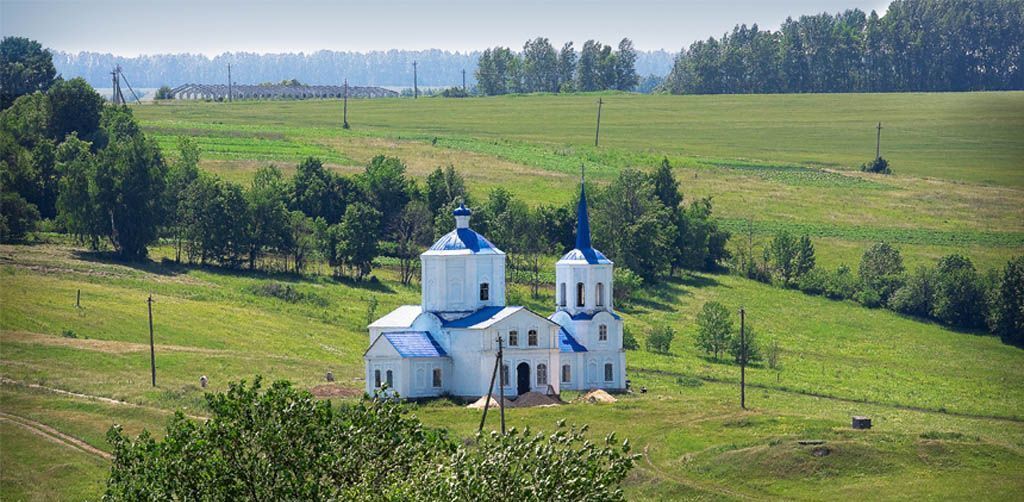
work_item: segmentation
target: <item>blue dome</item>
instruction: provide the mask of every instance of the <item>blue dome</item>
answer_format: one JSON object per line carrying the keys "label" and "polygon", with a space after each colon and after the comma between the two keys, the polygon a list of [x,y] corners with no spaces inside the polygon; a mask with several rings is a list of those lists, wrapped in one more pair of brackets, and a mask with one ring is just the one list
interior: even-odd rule
{"label": "blue dome", "polygon": [[425,254],[463,253],[480,254],[504,254],[501,250],[483,236],[476,232],[468,228],[458,228],[443,236],[432,245]]}
{"label": "blue dome", "polygon": [[599,251],[591,247],[583,249],[574,249],[565,254],[559,261],[584,261],[590,264],[612,264],[612,262]]}
{"label": "blue dome", "polygon": [[457,208],[453,210],[453,216],[470,216],[473,212],[468,208],[463,203]]}

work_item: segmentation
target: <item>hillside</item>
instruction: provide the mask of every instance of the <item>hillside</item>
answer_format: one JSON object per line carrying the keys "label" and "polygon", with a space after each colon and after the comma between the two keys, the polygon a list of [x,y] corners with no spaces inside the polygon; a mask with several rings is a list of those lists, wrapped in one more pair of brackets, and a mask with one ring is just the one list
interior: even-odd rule
{"label": "hillside", "polygon": [[[350,132],[339,129],[341,102],[164,103],[133,108],[144,129],[172,156],[177,135],[195,135],[203,149],[202,167],[232,180],[247,181],[258,166],[272,161],[289,173],[305,155],[321,156],[335,171],[354,172],[380,152],[401,157],[416,178],[450,162],[464,175],[475,196],[502,185],[532,204],[570,200],[582,161],[590,178],[604,184],[625,166],[649,168],[669,157],[687,200],[710,195],[725,226],[758,239],[783,227],[812,236],[821,265],[855,264],[869,243],[887,238],[900,246],[909,268],[960,251],[985,270],[1024,252],[1023,92],[972,94],[721,96],[691,97],[604,95],[600,148],[592,146],[596,95],[357,101],[349,102]],[[629,350],[626,361],[633,387],[649,392],[620,396],[619,403],[509,410],[509,424],[546,430],[559,419],[590,424],[595,439],[615,430],[643,456],[625,485],[630,498],[764,499],[769,498],[977,498],[1013,501],[1024,489],[1024,352],[989,336],[959,332],[883,310],[781,289],[728,274],[686,274],[645,290],[618,310],[642,346],[650,328],[670,324],[677,332],[668,355]],[[0,246],[0,444],[17,446],[0,449],[0,491],[12,499],[93,498],[101,494],[107,469],[105,433],[112,423],[159,433],[174,409],[201,417],[204,392],[225,390],[228,382],[260,374],[269,379],[285,378],[337,401],[361,392],[368,306],[375,297],[377,314],[419,299],[419,285],[402,286],[394,269],[379,263],[370,282],[354,282],[319,273],[301,277],[172,264],[170,246],[156,247],[145,264],[122,264],[51,233],[36,243]],[[708,359],[694,347],[695,315],[708,300],[718,300],[734,311],[743,305],[762,340],[775,339],[782,348],[780,370],[757,365],[748,371],[748,411],[738,407],[738,366]],[[480,413],[440,399],[413,407],[423,422],[465,437],[475,432]],[[875,122],[883,121],[882,151],[896,169],[890,177],[864,175],[855,168],[873,155]],[[550,284],[534,299],[524,287],[513,287],[508,300],[547,313],[554,301]],[[153,294],[158,387],[150,386],[146,298]],[[869,432],[849,429],[851,415],[868,415],[875,423]],[[332,371],[338,382],[325,387],[325,372]],[[209,376],[209,389],[199,388],[199,376]],[[802,445],[799,440],[822,440],[824,445]]]}

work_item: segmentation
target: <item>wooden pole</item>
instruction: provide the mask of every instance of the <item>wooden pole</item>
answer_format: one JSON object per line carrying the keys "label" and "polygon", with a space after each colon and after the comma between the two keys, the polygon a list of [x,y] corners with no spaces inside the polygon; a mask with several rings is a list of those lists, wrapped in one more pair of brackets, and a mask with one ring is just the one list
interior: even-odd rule
{"label": "wooden pole", "polygon": [[[501,432],[504,436],[506,432],[505,418],[504,397],[504,382],[499,382],[499,405],[501,421]],[[498,351],[497,355],[498,363],[498,368],[503,367],[503,339],[499,334],[498,341]]]}
{"label": "wooden pole", "polygon": [[878,122],[877,128],[876,143],[876,159],[880,158],[880,132],[882,128],[882,126],[881,122]]}
{"label": "wooden pole", "polygon": [[740,310],[741,326],[740,334],[741,338],[740,356],[741,376],[741,408],[745,410],[745,368],[747,357],[747,350],[745,340],[745,311],[741,306]]}
{"label": "wooden pole", "polygon": [[418,80],[417,67],[418,63],[415,61],[413,62],[414,72],[414,99],[418,99]]}
{"label": "wooden pole", "polygon": [[[494,368],[492,372],[492,376],[488,390],[487,399],[486,399],[480,424],[478,428],[478,432],[481,432],[485,422],[490,401],[492,396],[495,378],[497,374],[500,363],[500,344],[499,346],[499,353],[496,357]],[[500,335],[499,337],[499,345],[500,343]]]}
{"label": "wooden pole", "polygon": [[603,104],[603,100],[599,97],[597,116],[597,124],[595,138],[595,147],[597,147],[599,143],[600,122],[601,116],[601,109]]}
{"label": "wooden pole", "polygon": [[151,368],[152,386],[156,387],[155,355],[153,324],[152,306],[153,300],[151,294],[147,299],[149,318],[150,348],[151,348]]}
{"label": "wooden pole", "polygon": [[348,92],[348,88],[347,77],[344,82],[344,97],[343,120],[343,128],[348,129],[350,128],[349,124],[347,120],[347,108]]}
{"label": "wooden pole", "polygon": [[77,290],[76,301],[76,308],[81,308],[80,306],[81,290],[79,289]]}

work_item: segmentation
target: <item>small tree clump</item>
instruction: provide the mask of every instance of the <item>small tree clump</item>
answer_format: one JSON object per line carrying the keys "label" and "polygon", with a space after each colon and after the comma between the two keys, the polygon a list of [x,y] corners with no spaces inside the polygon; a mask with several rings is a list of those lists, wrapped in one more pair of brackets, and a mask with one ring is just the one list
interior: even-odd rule
{"label": "small tree clump", "polygon": [[646,349],[653,353],[668,354],[670,350],[670,346],[675,334],[673,329],[668,324],[654,328],[649,334],[646,341]]}
{"label": "small tree clump", "polygon": [[744,335],[742,338],[738,332],[731,337],[729,342],[728,351],[737,364],[743,363],[743,345],[746,345],[746,363],[759,362],[762,358],[761,351],[752,324],[747,322],[744,327]]}
{"label": "small tree clump", "polygon": [[697,316],[697,322],[699,329],[696,339],[697,347],[717,360],[727,349],[734,331],[731,317],[727,308],[719,302],[712,301],[704,304],[702,310]]}
{"label": "small tree clump", "polygon": [[878,157],[869,163],[862,164],[861,171],[866,172],[882,174],[891,174],[891,170],[888,161],[882,157]]}

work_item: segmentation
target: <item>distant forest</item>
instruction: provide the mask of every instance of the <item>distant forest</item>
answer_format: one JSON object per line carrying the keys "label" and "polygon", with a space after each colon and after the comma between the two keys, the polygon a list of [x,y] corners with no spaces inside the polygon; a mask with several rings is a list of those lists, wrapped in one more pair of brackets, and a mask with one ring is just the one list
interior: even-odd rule
{"label": "distant forest", "polygon": [[[110,71],[116,65],[121,65],[132,86],[147,88],[188,83],[214,83],[227,81],[227,64],[232,64],[232,80],[243,85],[296,79],[306,84],[321,85],[340,84],[346,77],[352,85],[412,86],[414,61],[418,61],[418,84],[425,87],[461,86],[462,70],[466,69],[466,81],[468,88],[476,85],[475,71],[482,51],[463,53],[433,49],[420,51],[394,50],[361,53],[357,52],[321,51],[310,53],[265,54],[245,53],[225,53],[211,58],[197,54],[146,55],[132,58],[89,52],[74,54],[54,51],[53,61],[58,72],[66,78],[81,77],[95,87],[111,87]],[[672,67],[674,55],[666,51],[637,51],[636,70],[642,75],[667,75]]]}
{"label": "distant forest", "polygon": [[211,58],[197,54],[151,55],[127,58],[95,53],[54,53],[53,63],[64,78],[83,77],[94,87],[110,87],[110,68],[119,64],[134,87],[155,87],[193,82],[206,83],[227,82],[227,65],[231,63],[234,82],[250,84],[296,79],[307,84],[337,84],[346,78],[355,85],[412,86],[413,60],[418,62],[418,83],[424,87],[460,86],[465,69],[467,86],[482,94],[613,89],[668,92],[675,94],[923,91],[1024,90],[1024,0],[894,0],[882,16],[855,9],[832,15],[825,13],[787,19],[778,31],[761,30],[757,25],[740,25],[719,37],[696,42],[674,56],[666,51],[635,51],[630,43],[615,48],[589,40],[577,49],[570,43],[557,50],[543,37],[527,41],[521,50],[501,47],[465,53],[438,50],[354,52],[323,51],[293,54],[226,53]]}

